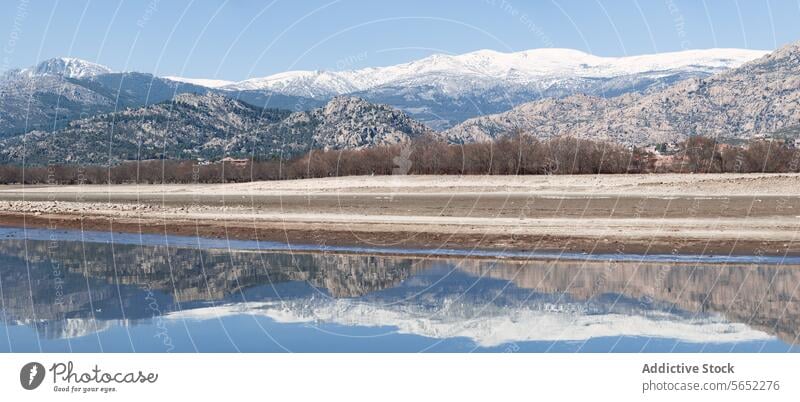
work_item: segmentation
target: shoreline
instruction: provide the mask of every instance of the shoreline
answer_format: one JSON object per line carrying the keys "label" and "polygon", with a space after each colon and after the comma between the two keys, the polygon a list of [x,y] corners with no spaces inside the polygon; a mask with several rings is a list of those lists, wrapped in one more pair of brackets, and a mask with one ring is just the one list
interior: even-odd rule
{"label": "shoreline", "polygon": [[[375,232],[357,235],[341,231],[319,231],[297,230],[277,231],[243,226],[230,222],[220,225],[187,221],[161,221],[143,220],[139,222],[111,218],[52,216],[23,216],[0,213],[0,229],[32,229],[52,231],[86,232],[108,234],[182,237],[198,239],[198,243],[207,241],[259,242],[269,247],[247,248],[232,247],[235,250],[329,252],[340,254],[379,254],[383,256],[424,256],[438,258],[468,258],[549,261],[561,259],[570,260],[676,262],[729,263],[775,263],[782,260],[786,263],[800,263],[800,251],[796,248],[785,248],[783,242],[739,241],[735,246],[729,241],[676,241],[668,239],[634,239],[623,242],[619,240],[609,242],[583,237],[553,238],[536,238],[497,236],[485,236],[476,243],[473,236],[448,235],[445,239],[438,235],[419,233],[411,235],[400,232],[390,233]],[[399,243],[395,240],[403,236],[414,239]],[[711,254],[707,250],[719,250]]]}
{"label": "shoreline", "polygon": [[714,174],[692,175],[665,174],[659,175],[509,176],[413,176],[339,177],[288,181],[216,184],[65,186],[0,186],[0,226],[86,230],[202,237],[216,239],[253,240],[327,247],[418,249],[489,250],[515,252],[629,255],[771,256],[800,256],[800,174]]}

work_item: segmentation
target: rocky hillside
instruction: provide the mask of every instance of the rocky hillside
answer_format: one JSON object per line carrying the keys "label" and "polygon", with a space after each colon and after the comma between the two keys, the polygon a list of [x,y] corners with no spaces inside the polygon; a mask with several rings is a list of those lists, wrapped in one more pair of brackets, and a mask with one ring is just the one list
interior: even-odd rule
{"label": "rocky hillside", "polygon": [[403,113],[383,105],[374,105],[357,98],[345,97],[334,98],[323,107],[309,111],[292,112],[287,110],[258,108],[246,103],[215,94],[181,94],[173,100],[149,106],[100,115],[71,122],[65,128],[55,131],[35,131],[0,141],[0,162],[21,163],[24,159],[27,164],[64,163],[116,163],[126,160],[167,158],[172,159],[201,159],[216,160],[225,156],[266,158],[282,156],[287,157],[303,153],[313,148],[338,149],[354,149],[375,145],[396,143],[430,132],[425,126],[412,120]]}
{"label": "rocky hillside", "polygon": [[522,130],[543,138],[561,135],[608,140],[631,144],[644,144],[680,140],[692,135],[701,135],[733,141],[744,140],[759,136],[800,136],[800,43],[795,43],[732,70],[701,79],[694,78],[683,81],[664,89],[643,94],[627,94],[612,98],[602,98],[583,95],[576,95],[561,99],[550,99],[523,104],[507,112],[471,119],[447,131],[445,135],[453,142],[484,141],[515,130]]}
{"label": "rocky hillside", "polygon": [[297,113],[293,117],[297,119],[308,119],[315,125],[314,138],[314,146],[326,149],[355,149],[378,145],[388,145],[403,142],[410,138],[431,132],[426,126],[410,118],[404,113],[389,106],[372,104],[356,97],[340,96],[334,98],[323,107],[309,112]]}

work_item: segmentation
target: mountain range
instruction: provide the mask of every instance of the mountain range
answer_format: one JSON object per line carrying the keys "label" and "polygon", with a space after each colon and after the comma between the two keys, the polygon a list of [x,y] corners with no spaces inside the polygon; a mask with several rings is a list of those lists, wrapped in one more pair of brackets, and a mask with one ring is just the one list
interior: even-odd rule
{"label": "mountain range", "polygon": [[181,94],[170,100],[148,106],[99,115],[71,122],[59,131],[38,130],[3,140],[0,149],[0,161],[25,161],[30,164],[40,164],[55,160],[67,163],[117,163],[125,160],[164,159],[218,159],[224,156],[264,158],[289,157],[299,155],[314,148],[331,149],[355,149],[378,145],[396,144],[431,132],[427,127],[411,119],[403,113],[385,105],[374,105],[355,97],[335,97],[320,108],[297,112],[281,109],[260,108],[241,101],[211,93],[203,94]]}
{"label": "mountain range", "polygon": [[34,130],[58,130],[71,121],[104,113],[108,113],[160,103],[183,93],[205,94],[218,93],[246,102],[258,107],[295,109],[306,109],[321,106],[325,102],[294,96],[288,96],[264,90],[254,91],[219,91],[212,88],[170,80],[139,72],[115,72],[106,67],[83,60],[68,58],[58,58],[45,61],[33,67],[7,71],[0,76],[0,139]]}
{"label": "mountain range", "polygon": [[160,77],[138,72],[116,72],[105,66],[74,58],[57,58],[44,61],[32,67],[8,71],[0,75],[0,138],[37,129],[57,130],[74,119],[162,102],[182,93],[217,93],[261,107],[283,108],[297,111],[319,107],[335,96],[346,95],[357,96],[374,103],[387,104],[402,110],[414,118],[437,130],[445,129],[473,117],[506,111],[517,105],[541,98],[562,97],[578,93],[607,97],[659,88],[690,77],[703,77],[738,66],[766,53],[762,51],[734,49],[713,49],[617,58],[599,57],[569,49],[538,49],[515,53],[506,53],[484,50],[456,56],[438,55],[399,65],[347,71],[293,71],[237,82],[209,79],[191,79],[171,76]]}
{"label": "mountain range", "polygon": [[334,96],[347,94],[360,97],[372,102],[388,104],[403,110],[411,116],[435,129],[447,128],[468,118],[507,110],[516,105],[536,99],[566,96],[577,93],[608,97],[630,92],[639,92],[661,87],[690,77],[704,77],[739,65],[764,55],[764,51],[733,49],[696,50],[629,57],[600,57],[569,49],[536,49],[513,53],[483,50],[461,55],[435,55],[403,64],[346,71],[292,71],[236,82],[185,79],[177,77],[171,79],[194,84],[208,84],[218,89],[231,91],[264,90],[286,95],[325,100]]}
{"label": "mountain range", "polygon": [[402,65],[340,72],[298,71],[237,82],[157,76],[135,72],[117,72],[94,63],[66,58],[49,60],[30,68],[4,72],[0,80],[0,161],[38,163],[55,160],[77,163],[112,163],[128,159],[173,158],[219,159],[223,156],[288,157],[316,148],[346,149],[401,142],[427,133],[457,144],[488,140],[519,129],[541,138],[566,135],[638,145],[680,140],[692,135],[706,135],[736,141],[767,135],[797,137],[800,126],[800,44],[791,44],[769,54],[761,51],[715,49],[607,59],[561,48],[511,53],[480,51],[458,56],[436,55]]}
{"label": "mountain range", "polygon": [[739,67],[704,78],[691,78],[657,91],[642,93],[630,93],[611,98],[598,97],[580,94],[560,99],[548,99],[526,103],[506,112],[470,119],[443,133],[450,141],[459,143],[490,140],[498,135],[516,130],[532,133],[541,138],[564,135],[636,145],[674,141],[697,135],[712,137],[728,142],[738,142],[760,137],[800,138],[800,43],[794,43]]}

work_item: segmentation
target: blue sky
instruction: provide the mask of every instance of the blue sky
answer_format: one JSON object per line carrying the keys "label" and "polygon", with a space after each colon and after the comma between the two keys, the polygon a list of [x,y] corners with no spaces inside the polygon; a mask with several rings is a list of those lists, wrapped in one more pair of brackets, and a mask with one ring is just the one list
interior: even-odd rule
{"label": "blue sky", "polygon": [[31,65],[50,57],[71,56],[98,62],[117,70],[133,70],[157,74],[237,80],[297,69],[346,69],[396,64],[436,53],[456,54],[486,48],[502,51],[514,51],[544,47],[573,48],[600,55],[629,55],[697,48],[726,47],[769,49],[800,39],[800,0],[460,0],[427,1],[307,0],[246,1],[181,0],[8,0],[0,3],[0,70]]}

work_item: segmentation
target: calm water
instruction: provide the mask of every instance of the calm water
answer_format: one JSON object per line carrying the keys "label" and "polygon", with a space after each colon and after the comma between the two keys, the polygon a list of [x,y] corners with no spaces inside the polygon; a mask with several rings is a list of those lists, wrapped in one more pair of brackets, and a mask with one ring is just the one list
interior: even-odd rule
{"label": "calm water", "polygon": [[254,250],[239,243],[234,251],[223,241],[201,241],[191,238],[0,229],[0,351],[27,352],[233,352],[311,351],[440,352],[492,351],[497,352],[796,352],[800,327],[800,268],[794,260],[735,258],[723,264],[710,264],[701,258],[686,257],[681,263],[658,257],[643,261],[568,260],[543,262],[521,262],[470,258],[452,252],[446,259],[428,258],[422,250],[407,258],[391,257],[377,249],[372,256],[323,253]]}

